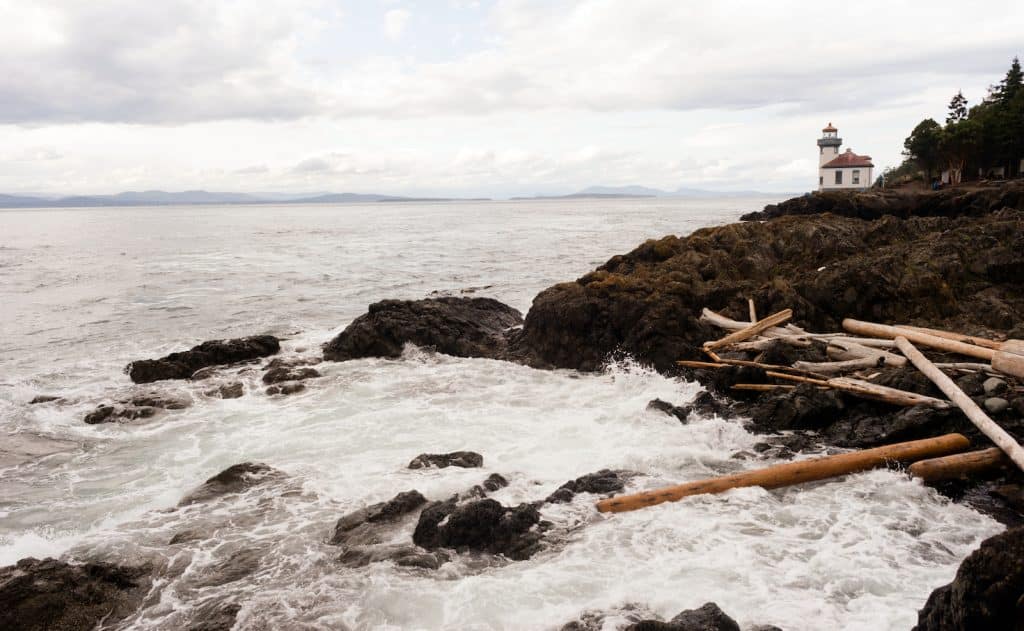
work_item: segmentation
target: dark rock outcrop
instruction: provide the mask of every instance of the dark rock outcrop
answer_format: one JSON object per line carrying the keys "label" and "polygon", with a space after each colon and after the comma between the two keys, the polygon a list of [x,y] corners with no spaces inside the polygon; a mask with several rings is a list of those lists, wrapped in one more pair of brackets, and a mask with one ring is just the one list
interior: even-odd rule
{"label": "dark rock outcrop", "polygon": [[953,582],[934,591],[921,611],[915,631],[969,631],[984,629],[1018,631],[1024,628],[1024,527],[1009,530],[988,539],[962,563]]}
{"label": "dark rock outcrop", "polygon": [[319,372],[315,369],[310,367],[292,367],[279,366],[270,369],[264,373],[262,380],[264,384],[274,384],[291,381],[298,381],[321,376]]}
{"label": "dark rock outcrop", "polygon": [[84,422],[88,424],[94,424],[118,422],[149,418],[157,414],[161,410],[178,410],[190,407],[192,402],[188,396],[176,396],[157,393],[149,393],[123,399],[111,404],[102,404],[83,418]]}
{"label": "dark rock outcrop", "polygon": [[952,188],[935,191],[910,191],[873,189],[866,191],[836,191],[814,192],[779,203],[766,206],[763,211],[745,214],[741,217],[741,221],[755,221],[772,219],[783,216],[827,213],[854,218],[872,220],[888,216],[903,218],[918,216],[936,216],[951,217],[984,215],[1006,207],[1024,210],[1024,184],[1012,182],[999,186],[970,189]]}
{"label": "dark rock outcrop", "polygon": [[168,379],[189,379],[197,371],[206,367],[230,364],[259,358],[275,354],[280,350],[279,340],[273,335],[260,335],[250,337],[222,340],[207,341],[187,351],[172,353],[160,359],[140,360],[128,364],[126,371],[134,383],[147,383]]}
{"label": "dark rock outcrop", "polygon": [[710,602],[697,609],[683,611],[667,622],[656,620],[644,620],[628,627],[628,631],[741,631],[736,621],[726,614],[714,602]]}
{"label": "dark rock outcrop", "polygon": [[50,558],[41,560],[27,558],[19,561],[16,565],[0,568],[0,629],[11,631],[76,631],[95,628],[102,623],[115,623],[136,611],[147,591],[151,581],[146,570],[103,563],[73,564]]}
{"label": "dark rock outcrop", "polygon": [[394,522],[406,516],[427,503],[427,499],[415,489],[397,494],[394,498],[387,501],[374,504],[348,514],[339,519],[335,526],[334,533],[329,541],[331,545],[354,544],[364,545],[371,543],[377,543],[379,539],[375,536],[376,530],[371,525],[383,522]]}
{"label": "dark rock outcrop", "polygon": [[544,500],[549,503],[566,503],[571,501],[577,493],[592,493],[597,494],[612,493],[623,490],[625,481],[616,471],[605,469],[597,472],[585,475],[573,480],[567,481]]}
{"label": "dark rock outcrop", "polygon": [[464,468],[477,468],[483,466],[483,456],[478,453],[470,451],[457,451],[443,454],[420,454],[408,464],[408,469],[437,468],[444,468],[452,466]]}
{"label": "dark rock outcrop", "polygon": [[324,358],[333,362],[365,357],[379,357],[394,358],[400,356],[405,344],[410,343],[452,356],[496,358],[504,357],[507,347],[507,331],[523,323],[521,314],[516,310],[493,299],[479,298],[441,297],[413,301],[387,300],[370,305],[368,312],[355,320],[343,331],[324,346]]}
{"label": "dark rock outcrop", "polygon": [[272,480],[279,480],[285,477],[284,473],[265,464],[259,463],[245,462],[231,466],[210,478],[198,488],[188,494],[179,502],[179,507],[205,501],[228,494],[239,493]]}
{"label": "dark rock outcrop", "polygon": [[460,505],[452,498],[446,501],[430,503],[422,512],[413,535],[414,544],[429,550],[443,548],[500,554],[514,560],[525,560],[541,549],[540,514],[534,505],[524,504],[514,507],[507,507],[494,500],[484,499],[468,502]]}
{"label": "dark rock outcrop", "polygon": [[533,365],[596,370],[615,352],[624,352],[663,371],[674,371],[677,359],[700,359],[700,345],[723,334],[699,319],[701,308],[710,307],[738,319],[746,319],[746,297],[753,298],[762,314],[793,308],[795,321],[809,330],[837,331],[844,317],[932,326],[972,333],[987,333],[1016,326],[1024,309],[1024,212],[1008,209],[977,217],[914,217],[903,221],[889,216],[873,222],[830,215],[785,217],[766,223],[740,223],[699,230],[684,239],[672,236],[647,242],[628,254],[617,256],[577,281],[553,286],[536,297],[512,352]]}
{"label": "dark rock outcrop", "polygon": [[284,382],[286,383],[275,384],[268,387],[265,391],[266,394],[270,396],[279,395],[290,395],[304,391],[306,388],[305,384],[294,382]]}

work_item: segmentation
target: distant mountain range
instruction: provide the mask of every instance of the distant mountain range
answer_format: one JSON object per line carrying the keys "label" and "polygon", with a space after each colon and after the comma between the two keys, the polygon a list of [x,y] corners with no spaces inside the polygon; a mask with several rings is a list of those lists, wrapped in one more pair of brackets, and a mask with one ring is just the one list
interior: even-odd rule
{"label": "distant mountain range", "polygon": [[[111,195],[77,195],[73,196],[15,195],[0,194],[0,208],[63,208],[183,205],[288,204],[326,204],[427,201],[490,201],[486,198],[453,198],[409,197],[377,194],[337,193],[324,192],[296,194],[264,192],[258,193],[213,192],[198,190],[175,192],[150,190],[123,192]],[[672,192],[641,186],[591,186],[578,192],[566,195],[539,195],[531,197],[516,197],[512,199],[640,198],[645,197],[702,199],[756,196],[778,196],[782,194],[753,191],[716,191],[681,187]]]}
{"label": "distant mountain range", "polygon": [[682,187],[673,191],[669,191],[636,185],[630,186],[591,186],[575,193],[564,195],[538,195],[531,197],[517,197],[512,199],[559,199],[592,198],[675,198],[702,199],[787,195],[778,193],[769,193],[749,190],[743,191],[719,191]]}
{"label": "distant mountain range", "polygon": [[379,202],[442,201],[456,201],[450,198],[407,197],[375,194],[335,193],[296,194],[274,193],[253,193],[211,192],[199,190],[178,192],[153,190],[140,192],[132,191],[109,195],[87,195],[56,197],[0,194],[0,208],[62,208],[179,205],[270,204],[366,203]]}

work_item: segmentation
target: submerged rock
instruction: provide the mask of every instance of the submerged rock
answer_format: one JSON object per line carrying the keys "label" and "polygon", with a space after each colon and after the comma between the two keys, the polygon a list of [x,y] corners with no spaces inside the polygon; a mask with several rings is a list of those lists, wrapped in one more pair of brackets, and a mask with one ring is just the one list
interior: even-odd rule
{"label": "submerged rock", "polygon": [[244,462],[231,466],[212,477],[199,487],[188,494],[179,502],[178,506],[184,506],[205,501],[228,494],[240,493],[267,482],[284,478],[285,474],[277,469],[261,463]]}
{"label": "submerged rock", "polygon": [[298,381],[322,376],[316,369],[309,367],[291,367],[279,366],[270,369],[264,373],[262,380],[264,384],[273,384],[290,381]]}
{"label": "submerged rock", "polygon": [[408,469],[418,469],[434,467],[439,468],[444,468],[452,466],[464,468],[477,468],[483,466],[483,456],[478,453],[470,451],[457,451],[444,454],[420,454],[409,463]]}
{"label": "submerged rock", "polygon": [[625,481],[618,472],[606,469],[597,472],[585,475],[573,480],[568,481],[547,497],[545,501],[549,503],[566,503],[571,501],[577,493],[588,493],[601,494],[618,492],[624,488]]}
{"label": "submerged rock", "polygon": [[156,359],[134,361],[125,368],[134,383],[147,383],[168,379],[188,379],[199,370],[210,366],[223,365],[260,358],[277,353],[280,348],[279,340],[273,335],[261,335],[249,337],[223,340],[207,341],[187,351],[172,353],[162,358]]}
{"label": "submerged rock", "polygon": [[355,543],[361,545],[377,542],[377,538],[369,525],[384,522],[394,522],[408,515],[428,502],[419,491],[411,490],[398,494],[390,500],[368,506],[346,515],[339,519],[329,543],[335,545]]}
{"label": "submerged rock", "polygon": [[726,614],[714,602],[710,602],[697,609],[683,611],[667,622],[656,620],[647,620],[641,621],[628,627],[628,631],[741,631],[736,621]]}
{"label": "submerged rock", "polygon": [[387,300],[370,305],[368,312],[355,320],[343,331],[324,346],[324,358],[333,361],[342,361],[364,357],[381,357],[394,358],[400,356],[406,342],[442,353],[462,357],[498,358],[503,356],[507,347],[506,335],[509,328],[522,324],[522,316],[518,311],[493,299],[478,298],[442,297],[411,301]]}
{"label": "submerged rock", "polygon": [[83,418],[84,422],[88,424],[95,424],[117,422],[148,418],[152,417],[161,410],[180,410],[192,406],[192,399],[186,395],[177,395],[154,392],[134,395],[111,404],[102,404]]}
{"label": "submerged rock", "polygon": [[279,395],[289,395],[304,391],[306,388],[305,383],[287,382],[269,386],[265,391],[266,394],[270,396]]}
{"label": "submerged rock", "polygon": [[501,554],[513,560],[525,560],[541,549],[542,534],[537,527],[540,523],[540,514],[534,505],[524,504],[514,507],[507,507],[494,500],[483,499],[459,505],[452,499],[430,504],[422,511],[413,536],[414,543],[429,550],[444,548]]}
{"label": "submerged rock", "polygon": [[1024,628],[1024,526],[1003,532],[984,541],[981,546],[963,561],[952,583],[934,590],[919,615],[915,631],[963,631],[1004,629],[1008,631]]}
{"label": "submerged rock", "polygon": [[12,631],[77,631],[118,622],[137,610],[149,588],[151,581],[145,569],[125,567],[104,563],[73,564],[51,558],[41,560],[27,558],[19,561],[16,565],[0,568],[0,629]]}

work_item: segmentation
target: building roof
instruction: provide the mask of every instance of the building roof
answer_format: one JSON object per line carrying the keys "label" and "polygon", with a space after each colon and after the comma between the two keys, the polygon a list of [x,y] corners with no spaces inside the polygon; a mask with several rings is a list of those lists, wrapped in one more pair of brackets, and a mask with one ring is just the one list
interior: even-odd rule
{"label": "building roof", "polygon": [[874,167],[870,156],[857,154],[848,149],[844,152],[820,168],[842,168],[865,167]]}
{"label": "building roof", "polygon": [[832,124],[830,121],[826,127],[821,130],[824,132],[836,132],[837,130]]}

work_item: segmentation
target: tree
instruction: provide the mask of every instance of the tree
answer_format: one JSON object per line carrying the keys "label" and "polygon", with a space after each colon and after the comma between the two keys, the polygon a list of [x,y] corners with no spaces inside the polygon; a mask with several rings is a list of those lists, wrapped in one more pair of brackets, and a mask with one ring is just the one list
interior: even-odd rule
{"label": "tree", "polygon": [[915,127],[911,134],[904,142],[904,155],[915,161],[920,168],[924,170],[926,180],[930,181],[932,172],[940,163],[942,159],[941,147],[943,130],[937,122],[930,118],[924,120]]}
{"label": "tree", "polygon": [[997,96],[1000,102],[1004,104],[1010,102],[1021,89],[1024,84],[1024,75],[1018,58],[1014,57],[1010,68],[1007,72],[1006,76],[997,88]]}
{"label": "tree", "polygon": [[950,182],[955,185],[961,182],[964,168],[968,161],[974,154],[977,147],[980,129],[977,121],[966,119],[949,125],[942,132],[940,142],[940,151],[946,165],[950,172]]}
{"label": "tree", "polygon": [[959,91],[952,99],[948,107],[949,113],[946,119],[947,124],[955,123],[965,119],[968,115],[967,102],[966,98],[963,96],[962,91]]}

